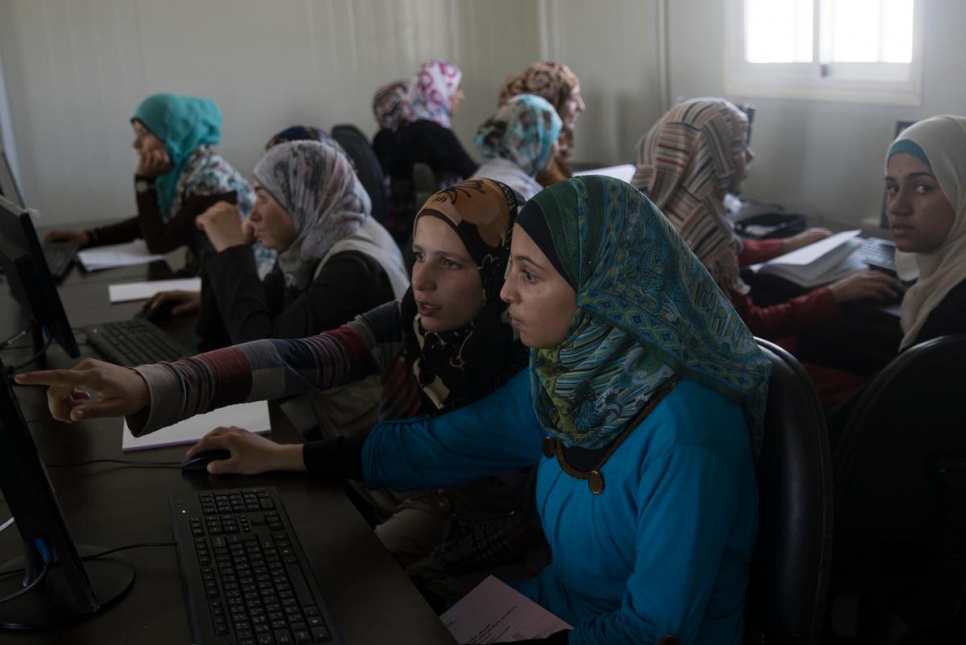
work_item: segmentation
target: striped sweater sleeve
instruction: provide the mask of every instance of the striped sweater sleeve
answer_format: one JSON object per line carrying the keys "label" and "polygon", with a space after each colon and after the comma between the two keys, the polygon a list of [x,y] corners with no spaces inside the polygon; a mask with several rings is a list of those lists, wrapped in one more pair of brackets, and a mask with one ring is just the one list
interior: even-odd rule
{"label": "striped sweater sleeve", "polygon": [[379,307],[335,330],[296,340],[266,339],[229,347],[170,363],[141,366],[134,369],[147,381],[150,393],[150,407],[128,418],[128,424],[135,436],[141,436],[195,415],[238,403],[272,399],[304,392],[313,387],[325,389],[347,384],[383,370],[392,363],[385,356],[399,353],[401,345],[392,338],[382,338],[378,330],[388,328],[386,319],[395,315],[398,330],[398,304],[394,302]]}

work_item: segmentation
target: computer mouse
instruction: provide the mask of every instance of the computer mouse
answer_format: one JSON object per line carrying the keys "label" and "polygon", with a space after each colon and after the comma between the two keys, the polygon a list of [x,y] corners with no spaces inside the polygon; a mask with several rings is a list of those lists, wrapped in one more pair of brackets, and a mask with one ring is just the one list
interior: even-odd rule
{"label": "computer mouse", "polygon": [[199,453],[191,457],[185,458],[181,465],[182,471],[205,471],[209,462],[216,460],[223,460],[231,457],[231,452],[226,449],[211,449]]}
{"label": "computer mouse", "polygon": [[138,312],[134,317],[146,319],[151,322],[158,322],[170,319],[173,315],[172,310],[178,304],[176,301],[168,300],[162,302],[153,308],[145,308]]}

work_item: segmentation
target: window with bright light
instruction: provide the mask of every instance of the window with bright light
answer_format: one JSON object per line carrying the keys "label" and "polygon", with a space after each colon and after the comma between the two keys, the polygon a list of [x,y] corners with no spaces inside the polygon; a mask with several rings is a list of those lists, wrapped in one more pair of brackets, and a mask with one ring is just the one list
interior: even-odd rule
{"label": "window with bright light", "polygon": [[920,104],[922,31],[925,0],[732,0],[727,86],[730,93],[766,96],[799,96],[805,98],[902,104]]}

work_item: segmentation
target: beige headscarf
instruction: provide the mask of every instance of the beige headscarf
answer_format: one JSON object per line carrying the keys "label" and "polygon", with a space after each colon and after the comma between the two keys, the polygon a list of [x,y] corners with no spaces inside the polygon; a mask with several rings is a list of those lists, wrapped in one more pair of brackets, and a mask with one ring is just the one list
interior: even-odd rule
{"label": "beige headscarf", "polygon": [[900,344],[900,351],[912,345],[929,316],[951,290],[966,279],[966,173],[966,117],[943,115],[920,121],[902,132],[890,148],[886,161],[897,152],[904,152],[902,141],[911,141],[921,149],[943,192],[955,211],[955,220],[947,238],[935,252],[914,254],[920,277],[916,284],[907,291],[903,299],[901,314],[901,324],[904,336]]}

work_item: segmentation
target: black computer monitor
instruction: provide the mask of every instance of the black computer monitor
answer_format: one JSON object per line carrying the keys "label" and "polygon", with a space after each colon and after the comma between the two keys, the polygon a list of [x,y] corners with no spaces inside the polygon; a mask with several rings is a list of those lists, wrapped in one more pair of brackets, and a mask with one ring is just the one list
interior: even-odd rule
{"label": "black computer monitor", "polygon": [[85,556],[95,556],[107,549],[75,545],[43,463],[21,411],[12,386],[0,364],[0,489],[22,539],[24,554],[0,566],[0,598],[7,598],[34,584],[33,588],[0,604],[0,628],[24,630],[54,627],[88,616],[120,598],[133,584],[134,570],[128,559],[116,554],[84,560]]}
{"label": "black computer monitor", "polygon": [[33,327],[35,350],[40,353],[48,340],[55,340],[71,358],[78,358],[80,352],[46,261],[29,212],[0,196],[0,263],[12,294],[22,308]]}
{"label": "black computer monitor", "polygon": [[[906,129],[917,122],[915,119],[900,119],[896,121],[892,142]],[[880,228],[885,229],[889,229],[888,218],[888,194],[884,192],[881,212],[880,217]]]}
{"label": "black computer monitor", "polygon": [[748,123],[747,125],[746,140],[746,145],[750,146],[751,134],[757,108],[755,104],[748,103],[744,103],[738,106],[741,111],[746,115]]}

